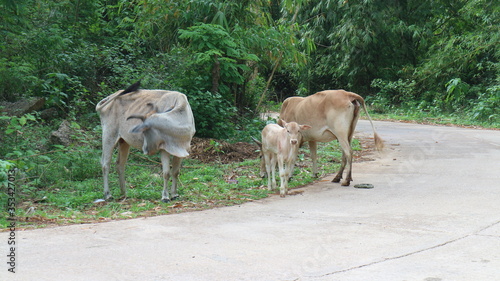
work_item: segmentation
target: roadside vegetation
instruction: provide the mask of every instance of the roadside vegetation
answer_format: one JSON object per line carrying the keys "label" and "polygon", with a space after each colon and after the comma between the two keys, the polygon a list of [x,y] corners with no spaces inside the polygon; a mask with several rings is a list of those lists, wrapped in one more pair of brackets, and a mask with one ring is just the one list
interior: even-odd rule
{"label": "roadside vegetation", "polygon": [[[159,155],[153,156],[144,156],[141,151],[133,149],[128,161],[126,177],[128,189],[128,198],[120,198],[117,175],[113,171],[110,176],[110,185],[115,199],[107,202],[93,203],[98,199],[103,198],[103,190],[100,163],[100,132],[99,127],[92,129],[78,127],[75,144],[67,147],[57,146],[50,149],[36,148],[48,144],[40,141],[39,134],[51,132],[46,125],[34,121],[25,125],[21,135],[13,134],[7,135],[17,140],[7,140],[17,144],[9,148],[19,149],[24,148],[27,153],[14,155],[5,151],[1,151],[9,156],[19,169],[15,179],[17,205],[16,212],[18,229],[70,224],[97,222],[183,212],[239,204],[267,197],[278,192],[266,190],[267,179],[262,179],[259,174],[260,160],[257,144],[241,143],[230,143],[221,140],[196,138],[193,142],[193,156],[183,161],[178,191],[181,198],[169,203],[162,203],[160,199],[163,185]],[[303,148],[300,153],[293,180],[289,183],[291,188],[302,186],[317,180],[311,173],[310,160],[307,155],[308,150]],[[339,146],[321,145],[319,150],[321,173],[325,175],[338,169],[341,154]],[[7,210],[3,208],[0,212],[0,227],[5,228],[9,223]],[[355,140],[354,150],[359,159],[361,151],[360,141]],[[2,205],[6,206],[7,194],[3,193],[0,197]]]}
{"label": "roadside vegetation", "polygon": [[[364,96],[373,118],[500,129],[500,31],[500,2],[489,0],[329,1],[289,0],[132,0],[92,0],[82,1],[60,0],[0,0],[0,165],[0,227],[7,225],[9,171],[15,169],[16,213],[21,225],[73,223],[134,217],[201,209],[244,202],[268,196],[258,175],[258,162],[255,152],[226,163],[222,159],[228,144],[251,143],[251,137],[258,137],[265,124],[259,113],[278,110],[283,99],[294,95],[305,96],[324,89],[346,89]],[[195,116],[197,137],[206,140],[202,149],[185,162],[181,178],[181,200],[167,205],[158,202],[162,181],[157,157],[143,157],[137,150],[131,155],[126,175],[129,187],[129,199],[96,204],[91,203],[102,196],[102,177],[99,163],[101,130],[95,106],[99,100],[140,80],[143,88],[177,90],[187,95]],[[335,169],[327,156],[340,151],[322,146],[323,172]],[[68,140],[64,144],[50,139],[51,133],[60,128],[61,123],[65,123]],[[305,167],[291,184],[301,185],[311,181],[306,160]],[[25,111],[16,111],[18,104],[32,99],[37,106]],[[198,157],[204,153],[218,156],[208,163]],[[118,192],[116,178],[112,179],[113,192]]]}

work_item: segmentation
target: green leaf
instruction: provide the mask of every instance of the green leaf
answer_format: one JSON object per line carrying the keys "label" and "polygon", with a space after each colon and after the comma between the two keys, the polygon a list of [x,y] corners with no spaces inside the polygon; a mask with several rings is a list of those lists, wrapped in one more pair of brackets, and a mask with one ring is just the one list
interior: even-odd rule
{"label": "green leaf", "polygon": [[19,124],[22,126],[24,126],[26,124],[27,120],[26,116],[22,116],[19,120]]}

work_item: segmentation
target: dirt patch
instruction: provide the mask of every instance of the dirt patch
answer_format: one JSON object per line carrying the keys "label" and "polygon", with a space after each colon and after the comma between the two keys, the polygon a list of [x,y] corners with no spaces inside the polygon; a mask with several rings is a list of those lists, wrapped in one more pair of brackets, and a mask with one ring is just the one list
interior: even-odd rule
{"label": "dirt patch", "polygon": [[[239,142],[237,143],[231,143],[221,140],[201,138],[192,138],[190,158],[198,160],[204,163],[213,163],[215,162],[225,164],[236,162],[240,162],[249,159],[255,159],[260,156],[259,147],[254,143]],[[362,149],[361,151],[354,151],[353,154],[355,162],[371,161],[375,160],[369,155],[375,150],[373,137],[358,136]],[[307,147],[304,155],[308,158],[307,161],[310,161],[310,157],[308,149]],[[337,162],[341,162],[340,158]]]}
{"label": "dirt patch", "polygon": [[243,161],[247,159],[254,159],[259,157],[259,147],[255,144],[242,142],[234,143],[229,143],[225,141],[213,139],[197,138],[192,138],[190,158],[198,160],[204,163],[211,163],[216,162],[224,164]]}

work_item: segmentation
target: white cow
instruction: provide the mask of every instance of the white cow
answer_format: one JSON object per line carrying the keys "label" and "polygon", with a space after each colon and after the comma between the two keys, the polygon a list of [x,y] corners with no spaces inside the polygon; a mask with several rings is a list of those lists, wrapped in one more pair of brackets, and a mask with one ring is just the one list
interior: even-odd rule
{"label": "white cow", "polygon": [[283,127],[276,124],[269,124],[262,130],[262,152],[268,178],[268,189],[271,190],[276,188],[275,175],[276,163],[278,163],[279,169],[279,174],[281,182],[280,189],[280,196],[283,197],[287,194],[288,181],[292,174],[301,140],[301,132],[312,127],[305,125],[300,125],[295,122],[286,123],[286,122],[282,120]]}
{"label": "white cow", "polygon": [[[189,155],[190,143],[195,131],[194,118],[186,96],[180,92],[160,90],[139,90],[139,81],[125,90],[116,92],[97,103],[96,109],[100,116],[102,127],[102,141],[103,149],[101,161],[104,183],[104,195],[105,199],[111,198],[108,182],[109,169],[114,148],[118,143],[119,151],[117,161],[117,169],[122,196],[126,196],[126,190],[124,172],[130,146],[143,150],[144,154],[152,155],[160,151],[163,169],[164,187],[162,194],[162,201],[167,202],[178,197],[177,190],[177,182],[182,159]],[[168,189],[168,183],[172,176],[171,198]],[[170,156],[172,156],[172,168],[170,168]]]}

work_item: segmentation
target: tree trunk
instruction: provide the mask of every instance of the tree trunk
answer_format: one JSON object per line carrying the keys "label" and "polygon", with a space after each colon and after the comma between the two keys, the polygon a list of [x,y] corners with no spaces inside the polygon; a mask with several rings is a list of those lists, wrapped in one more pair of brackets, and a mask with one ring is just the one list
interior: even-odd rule
{"label": "tree trunk", "polygon": [[220,71],[220,63],[218,60],[218,56],[216,55],[214,55],[214,62],[212,70],[212,86],[211,93],[213,94],[217,93],[219,89]]}

